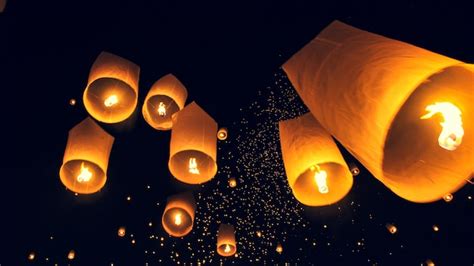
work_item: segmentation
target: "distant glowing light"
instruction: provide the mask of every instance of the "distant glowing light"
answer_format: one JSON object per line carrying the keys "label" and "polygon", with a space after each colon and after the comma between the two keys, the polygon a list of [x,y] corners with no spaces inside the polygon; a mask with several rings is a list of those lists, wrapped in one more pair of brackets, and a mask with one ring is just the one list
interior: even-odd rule
{"label": "distant glowing light", "polygon": [[81,163],[81,168],[80,173],[77,177],[77,180],[79,183],[88,182],[91,180],[93,174],[89,170],[89,168],[84,166],[84,162]]}
{"label": "distant glowing light", "polygon": [[166,116],[166,107],[164,103],[162,102],[160,102],[158,107],[158,111],[157,109],[159,116],[163,117]]}
{"label": "distant glowing light", "polygon": [[440,113],[443,117],[444,121],[440,123],[442,127],[442,130],[439,136],[438,140],[439,146],[447,150],[452,151],[456,150],[461,144],[464,133],[463,125],[461,117],[462,113],[458,107],[453,104],[449,102],[437,102],[437,103],[427,106],[425,110],[429,112],[419,118],[422,119],[428,119],[435,115],[435,114]]}
{"label": "distant glowing light", "polygon": [[319,192],[323,194],[327,194],[329,191],[329,189],[327,183],[327,172],[323,170],[321,170],[319,165],[317,165],[312,167],[311,166],[311,170],[315,172],[314,177],[314,179],[318,188]]}
{"label": "distant glowing light", "polygon": [[443,198],[445,202],[449,202],[452,201],[453,197],[453,195],[449,193],[445,195],[444,194]]}
{"label": "distant glowing light", "polygon": [[75,252],[76,251],[73,250],[69,251],[69,252],[67,256],[68,259],[70,260],[74,260],[75,258]]}
{"label": "distant glowing light", "polygon": [[432,227],[435,232],[438,232],[439,231],[439,227],[437,225],[433,225],[433,227]]}
{"label": "distant glowing light", "polygon": [[175,215],[174,219],[174,223],[178,226],[180,226],[182,223],[182,215],[183,214],[179,213]]}
{"label": "distant glowing light", "polygon": [[32,261],[33,260],[34,260],[36,256],[34,252],[30,252],[32,253],[29,253],[28,258],[28,260]]}
{"label": "distant glowing light", "polygon": [[125,227],[121,227],[118,229],[118,233],[117,233],[119,237],[124,237],[126,233],[126,229]]}
{"label": "distant glowing light", "polygon": [[189,164],[188,169],[189,167],[189,173],[194,174],[200,174],[200,170],[199,172],[197,161],[196,158],[193,157],[189,159]]}
{"label": "distant glowing light", "polygon": [[112,95],[108,97],[107,97],[104,102],[104,105],[107,107],[111,107],[117,104],[118,102],[118,97],[116,95]]}

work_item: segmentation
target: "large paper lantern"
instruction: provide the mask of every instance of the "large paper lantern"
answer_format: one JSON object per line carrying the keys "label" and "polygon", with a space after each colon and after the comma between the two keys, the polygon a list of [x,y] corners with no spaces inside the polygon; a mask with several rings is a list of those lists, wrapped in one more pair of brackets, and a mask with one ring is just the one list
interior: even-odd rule
{"label": "large paper lantern", "polygon": [[74,192],[82,194],[88,194],[96,192],[102,188],[106,182],[107,176],[106,176],[110,152],[114,141],[114,138],[106,132],[90,118],[87,118],[70,130],[61,168],[60,171],[60,178],[63,184],[69,189]]}
{"label": "large paper lantern", "polygon": [[296,199],[302,203],[309,206],[322,206],[331,204],[340,200],[348,193],[352,186],[353,182],[353,178],[339,150],[331,136],[321,126],[310,112],[297,118],[279,122],[281,148],[282,152],[283,160],[289,184]]}
{"label": "large paper lantern", "polygon": [[449,192],[454,192],[465,184],[474,167],[474,66],[411,45],[357,29],[337,21],[332,23],[307,45],[284,64],[283,68],[302,99],[319,122],[377,178],[399,196],[414,202],[432,202],[440,199]]}
{"label": "large paper lantern", "polygon": [[183,84],[172,74],[169,74],[156,81],[147,95],[142,110],[143,115],[147,123],[154,128],[160,130],[167,130],[171,129],[173,124],[172,119],[173,114],[184,108],[187,96],[187,91]]}
{"label": "large paper lantern", "polygon": [[214,177],[217,171],[216,157],[217,141],[216,137],[217,129],[217,123],[202,109],[194,101],[179,112],[173,116],[173,127],[170,144],[170,151],[169,168],[173,176],[184,183],[193,184],[199,184],[208,181]]}
{"label": "large paper lantern", "polygon": [[193,195],[190,193],[184,193],[169,197],[162,218],[162,224],[165,231],[172,236],[177,237],[182,237],[188,234],[192,229],[195,215],[196,205]]}
{"label": "large paper lantern", "polygon": [[227,257],[235,254],[237,250],[236,243],[234,226],[227,224],[220,224],[218,231],[217,240],[217,252],[219,255]]}
{"label": "large paper lantern", "polygon": [[102,52],[95,61],[90,71],[89,75],[88,84],[84,92],[83,99],[85,107],[91,116],[100,121],[106,123],[115,123],[120,122],[128,118],[134,111],[137,105],[138,93],[138,86],[140,67],[131,62],[121,57],[106,52]]}

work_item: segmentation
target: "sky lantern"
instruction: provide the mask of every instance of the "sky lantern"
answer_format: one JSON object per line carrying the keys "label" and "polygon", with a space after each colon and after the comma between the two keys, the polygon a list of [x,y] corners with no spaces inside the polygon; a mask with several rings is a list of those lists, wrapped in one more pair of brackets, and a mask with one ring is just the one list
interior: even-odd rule
{"label": "sky lantern", "polygon": [[75,258],[75,256],[76,254],[74,250],[70,250],[67,256],[68,259],[70,260],[74,260]]}
{"label": "sky lantern", "polygon": [[453,199],[453,195],[450,193],[443,195],[443,200],[446,202],[451,202]]}
{"label": "sky lantern", "polygon": [[208,115],[205,111],[194,102],[193,102],[173,116],[173,127],[170,144],[170,150],[169,169],[173,176],[184,183],[193,184],[199,184],[208,181],[214,177],[217,171],[216,157],[217,149],[217,141],[216,137],[217,129],[217,124],[212,117]]}
{"label": "sky lantern", "polygon": [[84,92],[83,99],[85,107],[91,116],[100,121],[106,123],[117,123],[125,120],[133,113],[137,105],[138,93],[138,86],[140,67],[131,62],[121,57],[106,52],[102,52],[97,58],[92,67],[89,74],[88,84]]}
{"label": "sky lantern", "polygon": [[281,151],[289,185],[296,199],[302,203],[309,206],[321,206],[333,204],[341,199],[348,193],[352,186],[353,182],[353,178],[339,150],[331,136],[325,131],[310,112],[297,118],[279,122]]}
{"label": "sky lantern", "polygon": [[0,0],[0,13],[4,11],[7,1],[8,0]]}
{"label": "sky lantern", "polygon": [[388,231],[392,234],[395,234],[397,231],[397,227],[395,225],[388,223],[387,225],[386,223],[386,227]]}
{"label": "sky lantern", "polygon": [[447,193],[452,193],[464,185],[474,167],[474,95],[473,90],[474,66],[404,43],[354,28],[335,20],[314,39],[282,66],[299,95],[322,126],[332,135],[378,179],[399,196],[410,201],[422,203],[439,200]]}
{"label": "sky lantern", "polygon": [[237,252],[235,234],[234,226],[227,224],[220,224],[217,237],[217,253],[220,255],[225,257],[232,256]]}
{"label": "sky lantern", "polygon": [[29,253],[27,258],[29,259],[27,260],[33,261],[34,260],[36,256],[35,252],[31,252]]}
{"label": "sky lantern", "polygon": [[117,235],[120,237],[124,237],[126,234],[126,229],[123,225],[121,228],[120,226],[117,232]]}
{"label": "sky lantern", "polygon": [[351,173],[354,177],[359,175],[360,174],[360,170],[356,164],[352,162],[350,163],[349,164],[349,169]]}
{"label": "sky lantern", "polygon": [[218,130],[217,137],[220,140],[226,140],[228,136],[228,132],[227,128],[223,127]]}
{"label": "sky lantern", "polygon": [[278,243],[276,247],[276,252],[280,254],[282,254],[283,250],[282,244],[280,243]]}
{"label": "sky lantern", "polygon": [[63,159],[63,163],[60,170],[60,179],[65,186],[72,191],[81,194],[89,194],[97,192],[105,185],[107,177],[106,176],[110,152],[114,141],[114,138],[106,132],[96,123],[90,118],[86,118],[69,131],[68,139]]}
{"label": "sky lantern", "polygon": [[187,97],[187,91],[184,85],[172,74],[169,74],[157,80],[147,94],[142,110],[144,118],[149,125],[158,130],[167,130],[171,129],[173,125],[172,116],[184,107]]}
{"label": "sky lantern", "polygon": [[235,177],[231,177],[230,179],[229,177],[228,184],[229,182],[229,187],[234,188],[237,186],[237,181]]}
{"label": "sky lantern", "polygon": [[169,234],[174,237],[182,237],[188,234],[192,229],[195,215],[196,205],[193,195],[190,193],[182,193],[169,197],[162,218],[162,224],[165,231]]}

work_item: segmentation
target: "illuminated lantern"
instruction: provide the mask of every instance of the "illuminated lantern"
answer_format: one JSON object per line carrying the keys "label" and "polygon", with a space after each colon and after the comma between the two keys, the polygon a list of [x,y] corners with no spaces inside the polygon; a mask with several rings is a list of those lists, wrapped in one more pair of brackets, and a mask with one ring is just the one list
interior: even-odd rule
{"label": "illuminated lantern", "polygon": [[435,264],[431,259],[427,259],[429,260],[426,260],[426,266],[435,266]]}
{"label": "illuminated lantern", "polygon": [[237,249],[236,246],[236,242],[235,235],[234,226],[227,224],[220,224],[217,237],[217,253],[222,256],[226,257],[231,256],[235,254]]}
{"label": "illuminated lantern", "polygon": [[7,1],[8,0],[0,0],[0,13],[4,11]]}
{"label": "illuminated lantern", "polygon": [[226,140],[228,135],[228,131],[227,128],[223,127],[225,128],[221,128],[218,130],[217,137],[220,140]]}
{"label": "illuminated lantern", "polygon": [[60,171],[60,178],[63,184],[69,189],[74,192],[82,194],[89,194],[97,192],[105,185],[107,177],[106,176],[110,152],[115,139],[106,132],[90,118],[87,118],[81,122],[70,130],[61,168]]}
{"label": "illuminated lantern", "polygon": [[237,180],[233,177],[231,177],[228,182],[229,182],[229,186],[232,188],[236,187],[237,185]]}
{"label": "illuminated lantern", "polygon": [[169,74],[156,81],[147,95],[142,110],[144,118],[149,125],[158,130],[167,130],[171,129],[173,125],[172,116],[184,107],[187,96],[187,91],[183,84],[172,74]]}
{"label": "illuminated lantern", "polygon": [[119,228],[117,233],[119,237],[124,237],[126,233],[126,229],[125,227],[121,227]]}
{"label": "illuminated lantern", "polygon": [[463,186],[474,168],[474,96],[473,90],[474,66],[404,43],[360,30],[336,21],[326,28],[313,40],[284,64],[283,68],[302,99],[319,122],[378,179],[399,196],[410,201],[422,203],[435,201]]}
{"label": "illuminated lantern", "polygon": [[70,99],[69,103],[71,106],[75,106],[76,102],[76,100],[74,99]]}
{"label": "illuminated lantern", "polygon": [[433,231],[438,232],[439,231],[439,227],[437,225],[433,225],[432,229],[433,227]]}
{"label": "illuminated lantern", "polygon": [[217,150],[217,139],[216,141],[217,123],[209,115],[194,102],[193,102],[173,116],[173,127],[170,144],[170,150],[169,169],[173,176],[184,183],[193,184],[199,184],[208,181],[214,177],[217,171],[216,156]]}
{"label": "illuminated lantern", "polygon": [[187,235],[192,229],[195,215],[196,205],[194,198],[191,193],[182,193],[169,197],[162,218],[162,224],[165,231],[172,236],[177,237],[181,237]]}
{"label": "illuminated lantern", "polygon": [[30,252],[28,255],[28,260],[30,260],[31,261],[35,259],[36,255],[34,252]]}
{"label": "illuminated lantern", "polygon": [[353,182],[353,178],[340,152],[332,138],[321,126],[310,112],[297,118],[279,122],[281,148],[282,152],[283,160],[289,184],[296,199],[302,203],[309,206],[322,206],[331,204],[340,200],[348,193],[352,186]]}
{"label": "illuminated lantern", "polygon": [[257,237],[261,237],[262,235],[261,231],[257,231],[257,233],[256,231]]}
{"label": "illuminated lantern", "polygon": [[397,227],[394,226],[396,225],[390,224],[386,224],[386,227],[388,231],[392,234],[395,234],[397,231]]}
{"label": "illuminated lantern", "polygon": [[70,260],[74,260],[75,258],[75,251],[74,250],[70,250],[67,256],[68,259]]}
{"label": "illuminated lantern", "polygon": [[121,57],[106,52],[102,52],[95,61],[90,71],[89,75],[88,84],[84,92],[83,99],[85,107],[91,116],[100,121],[106,123],[115,123],[120,122],[128,118],[134,111],[137,105],[138,93],[138,86],[140,67],[131,62]]}
{"label": "illuminated lantern", "polygon": [[445,202],[451,202],[453,198],[453,195],[449,193],[445,195],[444,194],[443,198]]}
{"label": "illuminated lantern", "polygon": [[276,248],[276,252],[280,254],[283,252],[283,248],[281,244],[282,243],[278,243]]}
{"label": "illuminated lantern", "polygon": [[352,175],[355,176],[359,175],[360,174],[360,170],[356,164],[354,163],[349,163],[349,169]]}

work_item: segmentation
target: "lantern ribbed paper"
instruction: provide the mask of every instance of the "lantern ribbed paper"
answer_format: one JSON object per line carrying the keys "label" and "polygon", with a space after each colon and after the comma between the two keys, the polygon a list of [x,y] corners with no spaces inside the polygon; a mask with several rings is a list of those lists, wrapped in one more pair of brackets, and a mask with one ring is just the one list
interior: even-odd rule
{"label": "lantern ribbed paper", "polygon": [[162,225],[166,232],[172,236],[177,237],[181,237],[187,235],[192,229],[195,215],[196,205],[193,195],[190,193],[182,193],[169,197],[165,210],[162,217]]}
{"label": "lantern ribbed paper", "polygon": [[[360,30],[336,21],[323,30],[320,34],[284,64],[283,68],[302,99],[319,122],[378,179],[399,196],[414,202],[430,202],[441,199],[446,193],[456,191],[465,184],[474,167],[474,77],[473,66],[405,43]],[[444,113],[437,113],[428,119],[420,119],[428,114],[433,106],[447,106],[446,112],[457,108],[462,114],[462,125],[464,129],[464,136],[460,145],[455,149],[449,150],[441,146]],[[460,134],[448,133],[445,137],[447,142],[461,141]],[[457,121],[458,116],[445,123],[445,127]],[[459,120],[454,127],[460,127]]]}
{"label": "lantern ribbed paper", "polygon": [[138,86],[140,67],[131,62],[121,57],[106,52],[102,52],[95,61],[90,71],[89,75],[88,84],[84,92],[83,99],[85,107],[91,116],[100,121],[106,123],[118,123],[128,118],[134,111],[137,105],[138,93]]}
{"label": "lantern ribbed paper", "polygon": [[[310,113],[308,113],[297,118],[279,122],[281,148],[282,152],[283,160],[289,184],[296,199],[302,203],[309,206],[322,206],[332,204],[340,200],[350,191],[353,182],[353,178],[340,152],[333,139]],[[325,179],[318,184],[316,174],[322,172],[323,170],[325,174]],[[325,185],[327,190],[320,190],[321,185]]]}
{"label": "lantern ribbed paper", "polygon": [[114,138],[106,132],[90,118],[87,118],[70,130],[63,160],[63,164],[60,170],[60,178],[63,184],[69,189],[74,192],[82,194],[88,194],[96,192],[102,188],[106,182],[107,176],[106,176],[110,153],[114,140]]}

